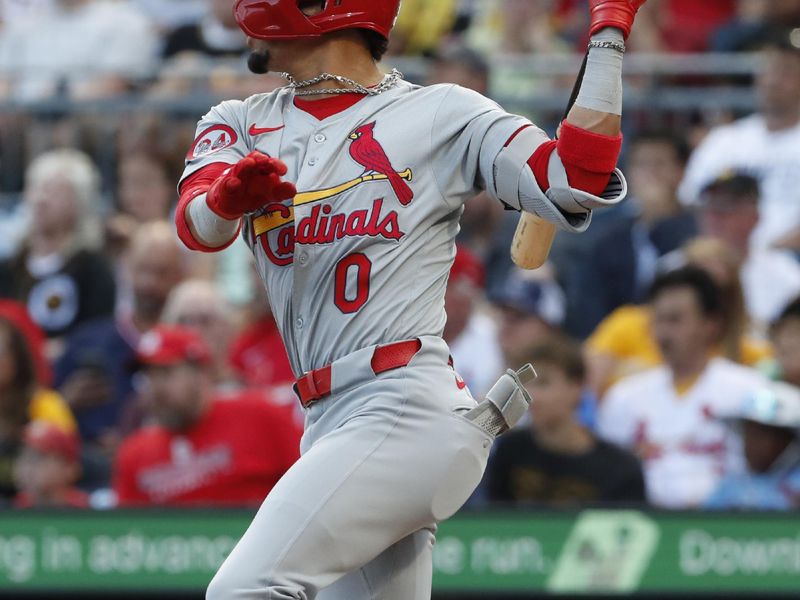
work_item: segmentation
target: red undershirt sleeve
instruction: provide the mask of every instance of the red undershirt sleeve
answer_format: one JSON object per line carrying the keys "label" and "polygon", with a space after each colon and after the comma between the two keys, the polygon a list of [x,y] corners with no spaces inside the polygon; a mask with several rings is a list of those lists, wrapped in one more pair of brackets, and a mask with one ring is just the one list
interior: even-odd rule
{"label": "red undershirt sleeve", "polygon": [[211,248],[195,238],[190,229],[186,219],[185,212],[190,202],[198,196],[208,191],[214,181],[220,177],[232,165],[225,163],[212,163],[192,174],[181,183],[179,189],[180,194],[175,215],[178,237],[189,249],[206,253],[217,252],[226,248],[234,242],[238,234],[231,239],[229,243],[221,247]]}

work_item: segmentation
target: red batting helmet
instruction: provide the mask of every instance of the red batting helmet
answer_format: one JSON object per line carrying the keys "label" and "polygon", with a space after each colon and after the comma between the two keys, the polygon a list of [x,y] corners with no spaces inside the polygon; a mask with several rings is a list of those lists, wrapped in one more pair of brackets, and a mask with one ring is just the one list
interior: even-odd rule
{"label": "red batting helmet", "polygon": [[324,0],[324,9],[318,14],[308,17],[300,8],[300,0],[237,0],[234,10],[236,19],[241,29],[250,37],[267,40],[295,39],[321,36],[326,33],[347,29],[360,28],[376,31],[387,39],[395,21],[400,8],[401,0]]}

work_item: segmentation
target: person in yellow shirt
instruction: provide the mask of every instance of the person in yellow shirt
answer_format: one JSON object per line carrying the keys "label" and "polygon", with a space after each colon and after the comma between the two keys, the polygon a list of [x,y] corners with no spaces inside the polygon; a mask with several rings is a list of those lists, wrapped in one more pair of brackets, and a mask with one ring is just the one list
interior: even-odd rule
{"label": "person in yellow shirt", "polygon": [[54,390],[42,388],[38,388],[34,392],[31,398],[28,413],[29,421],[45,421],[50,423],[69,433],[77,431],[77,426],[76,421],[72,413],[64,399]]}
{"label": "person in yellow shirt", "polygon": [[28,423],[40,421],[52,424],[70,433],[76,432],[77,428],[75,420],[64,400],[54,391],[40,387],[35,363],[29,343],[22,331],[12,320],[0,318],[0,499],[13,497],[15,490],[13,480],[13,462],[21,446],[24,429]]}
{"label": "person in yellow shirt", "polygon": [[[615,310],[601,322],[585,343],[585,350],[589,367],[589,385],[599,398],[612,385],[621,378],[662,364],[662,357],[651,331],[651,311],[649,305],[628,305]],[[716,347],[718,355],[747,366],[755,366],[771,356],[772,352],[770,344],[747,335],[748,316],[745,310],[742,290],[738,274],[740,265],[734,253],[722,242],[708,238],[697,238],[686,245],[684,253],[687,263],[701,268],[710,274],[723,291],[723,328]]]}
{"label": "person in yellow shirt", "polygon": [[393,34],[391,49],[393,53],[414,54],[428,54],[435,50],[442,38],[450,32],[456,20],[458,4],[455,0],[404,0]]}

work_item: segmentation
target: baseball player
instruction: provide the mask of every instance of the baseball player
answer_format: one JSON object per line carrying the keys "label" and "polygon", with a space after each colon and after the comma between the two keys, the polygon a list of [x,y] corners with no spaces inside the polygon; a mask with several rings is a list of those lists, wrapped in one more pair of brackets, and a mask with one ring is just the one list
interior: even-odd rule
{"label": "baseball player", "polygon": [[[400,0],[238,0],[233,10],[249,40],[252,70],[284,72],[290,84],[276,91],[218,105],[200,121],[181,183],[177,222],[180,237],[190,249],[211,252],[227,247],[240,232],[253,252],[298,382],[294,386],[307,415],[300,459],[277,484],[207,589],[207,599],[424,599],[431,595],[432,555],[436,524],[454,514],[480,481],[496,429],[478,424],[475,401],[450,364],[449,351],[441,336],[445,321],[443,299],[464,201],[483,190],[514,209],[531,212],[575,233],[587,228],[594,208],[617,203],[625,194],[625,181],[615,167],[620,147],[621,67],[625,41],[642,0],[591,0],[591,41],[583,85],[556,141],[522,117],[509,114],[479,94],[451,85],[421,87],[404,82],[399,71],[383,74],[377,66],[400,7]],[[520,382],[507,374],[488,396],[509,426],[525,412],[518,405]]]}

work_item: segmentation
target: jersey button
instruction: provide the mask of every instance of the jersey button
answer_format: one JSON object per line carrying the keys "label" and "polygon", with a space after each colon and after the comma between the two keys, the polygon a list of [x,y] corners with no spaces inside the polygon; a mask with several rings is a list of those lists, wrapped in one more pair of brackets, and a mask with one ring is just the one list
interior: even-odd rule
{"label": "jersey button", "polygon": [[295,327],[298,329],[302,329],[304,324],[302,317],[298,317],[295,322]]}
{"label": "jersey button", "polygon": [[308,255],[305,253],[301,253],[298,260],[301,265],[305,265],[308,261]]}
{"label": "jersey button", "polygon": [[316,157],[313,157],[309,159],[308,164],[311,166],[313,166],[317,164],[318,160]]}
{"label": "jersey button", "polygon": [[322,143],[326,141],[327,137],[323,134],[319,133],[314,136],[314,140],[318,143]]}

